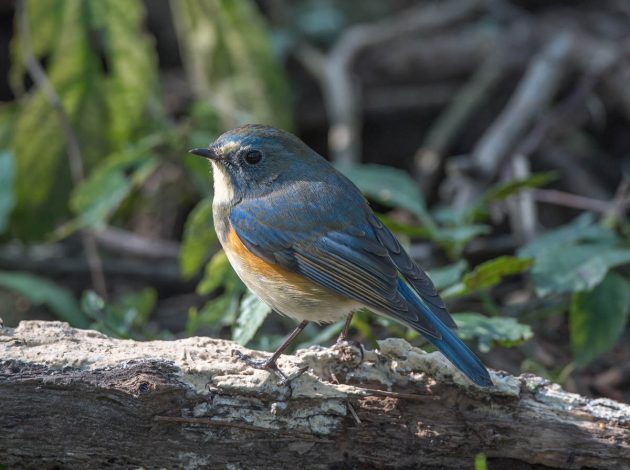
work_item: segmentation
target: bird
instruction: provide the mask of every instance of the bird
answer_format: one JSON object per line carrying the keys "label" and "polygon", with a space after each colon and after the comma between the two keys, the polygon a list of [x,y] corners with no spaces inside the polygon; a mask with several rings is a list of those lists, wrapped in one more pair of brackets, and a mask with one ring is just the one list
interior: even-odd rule
{"label": "bird", "polygon": [[206,158],[211,162],[214,189],[213,204],[214,228],[230,263],[245,285],[275,312],[296,319],[300,323],[282,345],[266,360],[256,360],[235,350],[237,355],[253,368],[270,370],[286,380],[286,375],[277,367],[277,359],[310,322],[325,323],[346,320],[339,341],[347,341],[353,313],[364,308],[400,323],[420,333],[472,382],[484,388],[493,385],[488,371],[482,362],[454,332],[456,325],[428,275],[414,262],[392,232],[380,221],[359,189],[329,162],[291,133],[263,124],[248,124],[225,132],[206,148],[193,148],[190,153]]}

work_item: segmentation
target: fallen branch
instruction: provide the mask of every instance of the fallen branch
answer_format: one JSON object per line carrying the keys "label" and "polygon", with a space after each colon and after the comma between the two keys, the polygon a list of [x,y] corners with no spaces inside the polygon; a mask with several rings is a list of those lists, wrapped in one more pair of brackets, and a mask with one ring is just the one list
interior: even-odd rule
{"label": "fallen branch", "polygon": [[249,368],[230,355],[235,343],[198,337],[174,341],[138,342],[112,339],[93,331],[72,329],[65,323],[32,321],[0,330],[0,391],[3,411],[0,415],[0,461],[9,468],[32,466],[74,468],[132,467],[159,468],[205,468],[232,465],[262,468],[294,467],[301,468],[359,467],[384,468],[470,468],[475,455],[484,452],[492,466],[527,468],[627,468],[630,464],[630,406],[605,399],[588,399],[565,391],[541,378],[530,376],[513,377],[493,372],[495,387],[489,391],[473,387],[437,353],[427,354],[398,339],[380,341],[380,351],[366,351],[363,362],[355,347],[301,350],[294,356],[283,356],[279,365],[291,374],[306,366],[309,370],[287,385],[279,385],[274,375]]}

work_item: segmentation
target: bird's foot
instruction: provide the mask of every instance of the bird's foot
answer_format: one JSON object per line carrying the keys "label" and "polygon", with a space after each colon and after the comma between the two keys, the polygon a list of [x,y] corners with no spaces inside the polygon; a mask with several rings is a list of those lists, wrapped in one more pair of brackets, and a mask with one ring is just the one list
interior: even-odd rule
{"label": "bird's foot", "polygon": [[356,362],[356,366],[362,363],[364,359],[364,350],[362,345],[359,341],[350,340],[346,337],[340,336],[336,342],[332,347],[333,349],[337,349],[342,352],[343,356],[353,356],[359,360],[348,361],[346,357],[342,357],[341,359],[343,362]]}
{"label": "bird's foot", "polygon": [[263,370],[267,370],[273,372],[280,380],[280,385],[286,385],[300,376],[309,368],[307,367],[299,368],[298,372],[289,377],[289,376],[282,371],[278,366],[276,362],[273,358],[258,360],[256,360],[238,350],[232,350],[232,356],[236,357],[241,360],[254,369]]}

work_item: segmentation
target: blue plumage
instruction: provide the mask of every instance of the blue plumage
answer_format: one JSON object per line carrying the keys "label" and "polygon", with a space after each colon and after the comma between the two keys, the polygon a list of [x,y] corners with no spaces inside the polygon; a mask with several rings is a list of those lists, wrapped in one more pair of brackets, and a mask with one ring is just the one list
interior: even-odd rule
{"label": "blue plumage", "polygon": [[[357,187],[321,157],[292,135],[266,126],[246,126],[226,133],[207,150],[199,151],[210,158],[214,166],[215,189],[214,212],[215,226],[230,260],[238,273],[251,290],[280,313],[302,320],[301,328],[308,321],[325,322],[343,318],[364,306],[421,332],[456,366],[474,382],[482,386],[492,385],[489,374],[481,362],[451,330],[456,326],[430,279],[411,259],[393,234],[378,220]],[[279,350],[265,367],[274,362]],[[243,256],[243,248],[253,255]],[[235,234],[237,243],[229,237],[231,233]]]}

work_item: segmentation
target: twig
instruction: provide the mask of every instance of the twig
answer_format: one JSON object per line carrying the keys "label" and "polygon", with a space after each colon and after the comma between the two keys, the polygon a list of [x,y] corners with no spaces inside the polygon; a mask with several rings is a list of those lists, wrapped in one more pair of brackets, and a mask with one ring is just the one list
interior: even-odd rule
{"label": "twig", "polygon": [[626,119],[630,119],[630,89],[627,78],[630,74],[630,64],[626,61],[619,60],[627,56],[630,46],[630,41],[626,40],[620,43],[598,39],[586,34],[579,34],[576,41],[579,46],[574,51],[573,58],[576,63],[585,73],[589,74],[595,68],[603,69],[612,63],[618,64],[613,71],[603,75],[604,90],[619,107],[625,115]]}
{"label": "twig", "polygon": [[417,173],[423,177],[423,190],[430,195],[432,191],[435,180],[432,176],[437,174],[442,165],[445,154],[453,144],[456,137],[487,97],[489,93],[505,74],[506,66],[502,56],[493,56],[482,63],[472,77],[453,98],[450,105],[440,115],[432,125],[414,158]]}
{"label": "twig", "polygon": [[102,246],[118,252],[149,259],[178,258],[181,244],[171,240],[161,240],[151,239],[144,237],[132,232],[112,227],[107,227],[102,229],[92,232],[96,239]]}
{"label": "twig", "polygon": [[512,98],[501,113],[478,143],[473,151],[473,159],[485,179],[490,179],[495,175],[502,161],[508,153],[515,140],[523,133],[541,111],[551,100],[555,94],[564,76],[566,60],[572,49],[574,41],[572,33],[565,31],[557,35],[533,60]]}
{"label": "twig", "polygon": [[581,210],[585,210],[603,214],[608,212],[610,210],[611,206],[610,202],[586,197],[557,190],[549,189],[532,189],[531,192],[533,197],[536,201],[573,208]]}
{"label": "twig", "polygon": [[630,179],[628,176],[624,176],[616,191],[613,199],[608,210],[606,211],[604,219],[609,225],[617,225],[624,215],[627,210],[630,203]]}
{"label": "twig", "polygon": [[[42,92],[56,113],[63,131],[67,147],[68,160],[74,185],[78,186],[84,178],[83,162],[79,142],[70,120],[65,110],[61,99],[34,54],[27,10],[25,0],[18,0],[16,7],[17,22],[22,51],[23,51],[26,69],[36,85]],[[103,298],[107,298],[107,288],[101,260],[94,236],[84,229],[81,233],[81,239],[89,266],[93,285],[95,289]]]}
{"label": "twig", "polygon": [[326,108],[330,120],[329,139],[330,154],[333,161],[343,165],[358,162],[360,153],[361,107],[359,93],[353,82],[351,71],[352,62],[359,52],[370,46],[388,41],[406,33],[439,29],[462,19],[479,9],[486,0],[452,0],[428,6],[424,4],[416,6],[402,12],[395,17],[370,24],[361,24],[348,29],[337,42],[328,55],[308,46],[301,46],[297,51],[297,56],[311,73],[320,80]]}
{"label": "twig", "polygon": [[[518,242],[525,243],[532,240],[536,235],[538,218],[536,206],[530,190],[525,189],[510,197],[506,200],[511,228]],[[504,179],[509,181],[526,179],[531,176],[531,172],[529,159],[523,154],[516,154],[510,161],[509,171]]]}

